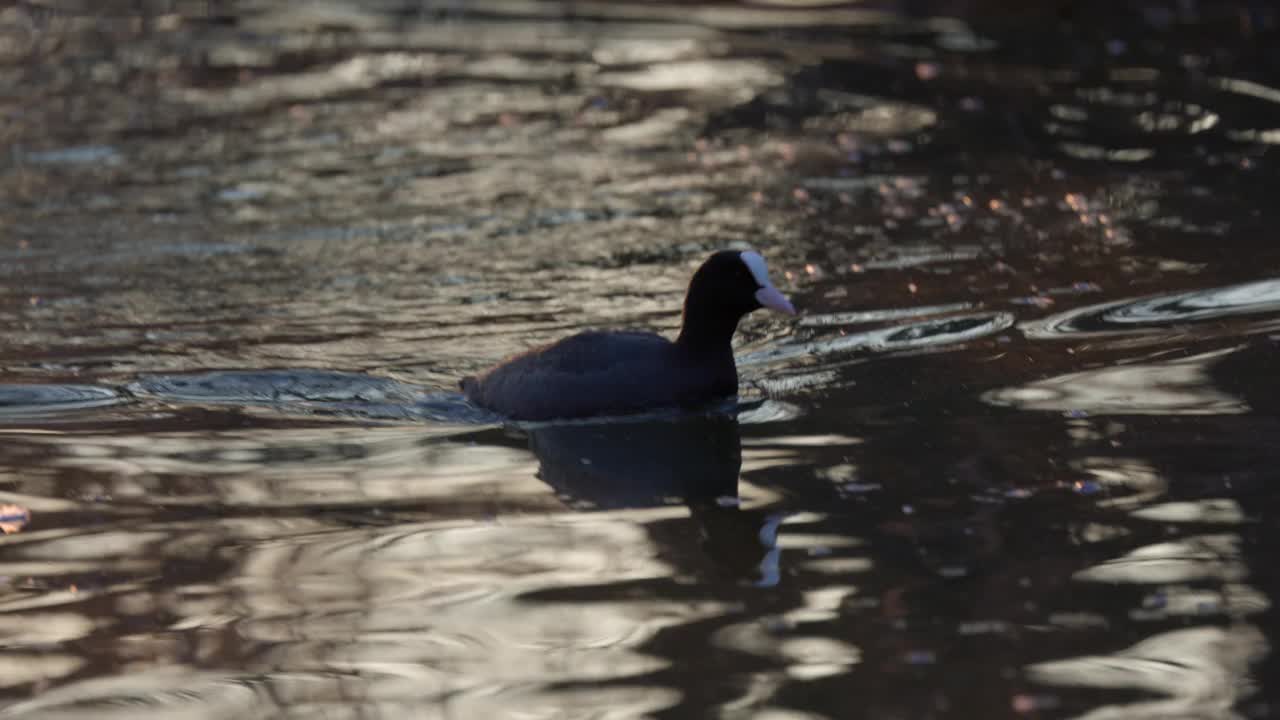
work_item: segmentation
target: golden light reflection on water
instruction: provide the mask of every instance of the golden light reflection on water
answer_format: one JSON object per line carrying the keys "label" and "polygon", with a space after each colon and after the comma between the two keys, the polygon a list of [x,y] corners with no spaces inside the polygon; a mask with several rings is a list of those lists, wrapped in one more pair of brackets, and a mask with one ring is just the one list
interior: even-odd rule
{"label": "golden light reflection on water", "polygon": [[[953,19],[782,0],[741,5],[570,3],[186,4],[108,14],[92,3],[20,4],[0,10],[5,156],[0,161],[0,372],[0,501],[31,511],[22,531],[0,537],[3,717],[845,717],[852,707],[877,718],[1075,712],[1091,718],[1259,713],[1247,705],[1271,639],[1267,469],[1275,464],[1270,335],[1278,331],[1267,113],[1276,91],[1234,40],[1211,53],[1175,23],[1098,20],[1098,39],[1065,30],[1041,8],[998,9],[1020,32]],[[552,429],[430,422],[417,401],[508,354],[592,326],[674,331],[687,275],[712,247],[760,247],[806,313],[798,323],[752,316],[738,333],[744,390],[766,396],[734,424]],[[203,392],[171,383],[198,370],[280,372]],[[1149,693],[1124,705],[1098,688]]]}
{"label": "golden light reflection on water", "polygon": [[526,452],[437,440],[434,432],[399,428],[325,428],[276,432],[265,442],[261,433],[124,436],[63,435],[27,437],[33,451],[53,455],[40,472],[27,472],[19,479],[19,493],[55,495],[59,476],[80,472],[99,479],[94,485],[81,485],[86,500],[98,495],[120,503],[270,507],[278,506],[374,504],[442,501],[484,503],[489,496],[516,500],[544,495],[544,488],[535,478],[536,461]]}
{"label": "golden light reflection on water", "polygon": [[1077,372],[1034,382],[1022,387],[1002,389],[985,394],[984,399],[996,405],[1007,405],[1029,410],[1052,410],[1103,415],[1150,414],[1154,415],[1237,414],[1249,412],[1248,405],[1242,400],[1218,389],[1209,375],[1209,367],[1214,361],[1234,352],[1237,347],[1202,355],[1152,363],[1137,363]]}
{"label": "golden light reflection on water", "polygon": [[1082,716],[1090,718],[1163,718],[1180,715],[1228,716],[1236,704],[1251,693],[1251,683],[1246,679],[1248,665],[1266,652],[1266,643],[1257,629],[1246,624],[1227,628],[1200,628],[1170,631],[1156,635],[1112,655],[1083,657],[1033,665],[1028,669],[1032,679],[1052,685],[1104,689],[1134,689],[1157,695],[1158,699],[1103,705]]}

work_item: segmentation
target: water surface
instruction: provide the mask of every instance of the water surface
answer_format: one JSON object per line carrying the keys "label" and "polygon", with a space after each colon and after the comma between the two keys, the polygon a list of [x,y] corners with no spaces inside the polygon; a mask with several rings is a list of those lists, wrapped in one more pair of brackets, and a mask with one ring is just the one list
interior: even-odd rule
{"label": "water surface", "polygon": [[[1280,141],[1280,16],[1265,3],[1014,4],[990,2],[656,4],[384,1],[363,3],[138,3],[116,10],[85,2],[19,3],[0,9],[0,137],[0,530],[0,717],[923,718],[933,717],[1260,718],[1277,714],[1275,479],[1280,437],[1275,375],[1280,308],[1276,143]],[[803,317],[751,316],[737,337],[743,405],[615,422],[509,426],[454,395],[457,380],[509,354],[584,328],[624,326],[674,332],[686,278],[711,249],[758,247]]]}

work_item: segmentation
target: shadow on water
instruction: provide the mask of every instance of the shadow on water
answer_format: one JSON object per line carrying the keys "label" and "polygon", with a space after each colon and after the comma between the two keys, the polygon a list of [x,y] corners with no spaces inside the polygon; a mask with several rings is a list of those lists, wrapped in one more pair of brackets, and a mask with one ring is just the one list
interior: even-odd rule
{"label": "shadow on water", "polygon": [[[1274,243],[1280,15],[1255,2],[1023,3],[437,3],[391,0],[374,3],[12,3],[0,8],[0,138],[0,541],[0,717],[245,717],[1068,718],[1271,717],[1279,706],[1276,552],[1280,245]],[[452,393],[458,380],[510,354],[584,328],[629,327],[672,333],[688,275],[710,248],[757,246],[804,315],[794,322],[751,316],[736,339],[745,406],[597,422],[507,425]]]}

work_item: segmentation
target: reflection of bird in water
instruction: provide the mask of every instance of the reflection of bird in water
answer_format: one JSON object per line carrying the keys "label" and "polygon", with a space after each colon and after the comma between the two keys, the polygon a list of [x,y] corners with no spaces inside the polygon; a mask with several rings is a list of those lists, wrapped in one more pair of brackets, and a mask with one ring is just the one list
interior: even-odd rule
{"label": "reflection of bird in water", "polygon": [[715,503],[718,497],[736,498],[741,449],[736,419],[726,416],[704,415],[674,419],[551,425],[529,430],[530,447],[541,462],[541,478],[572,506],[602,509],[626,507],[647,507],[677,503]]}
{"label": "reflection of bird in water", "polygon": [[745,576],[766,583],[777,582],[776,517],[760,511],[745,511],[737,506],[737,489],[742,456],[737,418],[720,414],[702,414],[663,419],[614,421],[588,424],[550,425],[529,429],[530,446],[540,462],[540,476],[567,504],[580,509],[637,508],[686,504],[704,539],[703,546],[719,567],[736,576]]}

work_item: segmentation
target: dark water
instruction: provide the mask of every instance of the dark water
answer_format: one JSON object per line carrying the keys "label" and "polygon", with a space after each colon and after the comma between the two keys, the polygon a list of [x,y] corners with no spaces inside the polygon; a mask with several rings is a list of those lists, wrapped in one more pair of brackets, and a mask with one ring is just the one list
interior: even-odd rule
{"label": "dark water", "polygon": [[[0,7],[0,527],[0,717],[103,718],[1257,718],[1280,716],[1277,643],[1280,300],[1280,15],[1267,3],[823,3],[251,2],[29,0]],[[803,317],[751,317],[738,336],[744,407],[615,423],[506,427],[450,394],[458,379],[510,353],[588,326],[674,328],[685,279],[709,249],[738,245],[762,250]]]}

